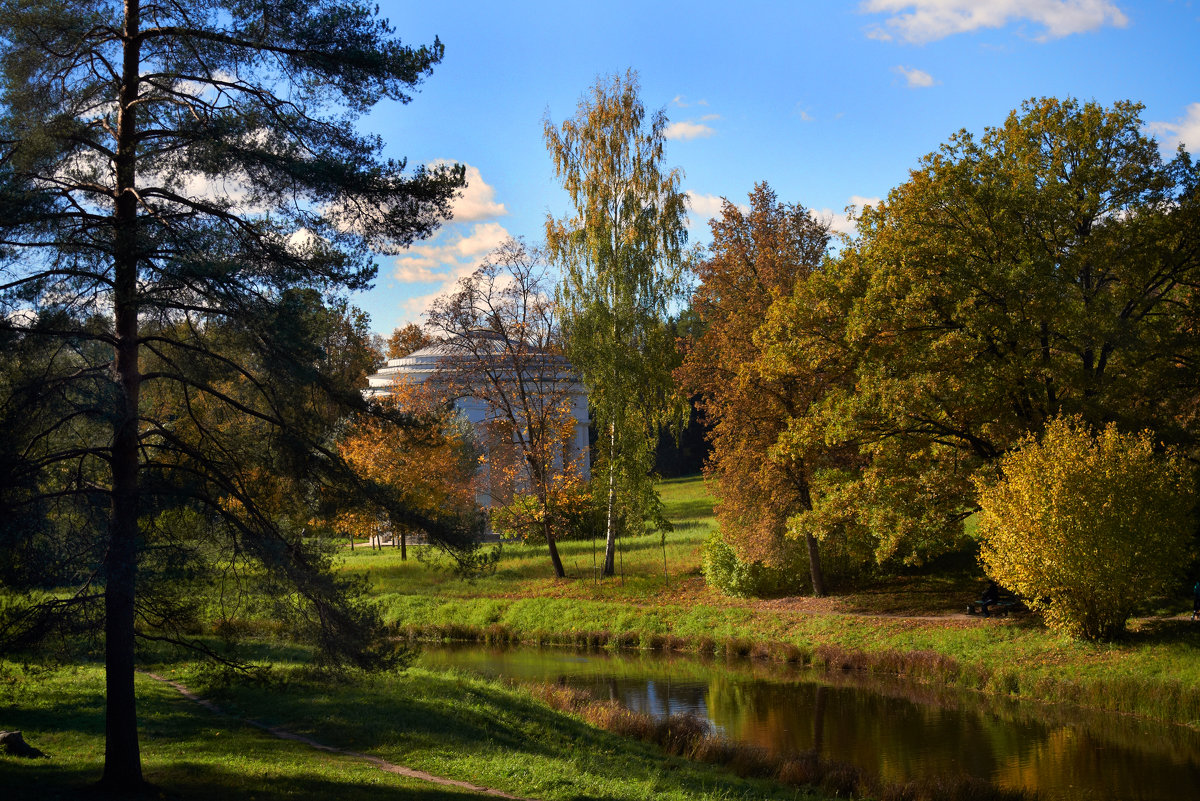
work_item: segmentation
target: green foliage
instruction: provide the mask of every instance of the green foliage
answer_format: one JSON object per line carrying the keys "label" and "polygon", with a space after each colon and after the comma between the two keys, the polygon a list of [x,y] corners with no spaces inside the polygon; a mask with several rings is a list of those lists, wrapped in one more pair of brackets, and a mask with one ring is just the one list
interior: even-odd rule
{"label": "green foliage", "polygon": [[1133,102],[1093,103],[1047,98],[1031,100],[979,136],[963,131],[953,135],[881,203],[861,210],[856,237],[813,281],[803,282],[786,302],[774,305],[761,335],[784,375],[793,364],[818,374],[849,377],[842,388],[794,416],[779,443],[779,453],[803,458],[817,444],[843,444],[855,452],[845,465],[857,472],[854,503],[836,505],[858,510],[856,523],[876,538],[875,559],[922,563],[961,539],[961,521],[976,505],[971,477],[1059,414],[1079,415],[1093,426],[1116,420],[1124,430],[1151,429],[1160,440],[1196,454],[1200,306],[1195,288],[1200,275],[1198,170],[1186,152],[1166,163]]}
{"label": "green foliage", "polygon": [[1135,608],[1149,596],[1171,590],[1186,559],[1193,528],[1194,488],[1192,470],[1175,453],[1158,453],[1149,433],[1123,435],[1113,423],[1096,435],[1078,419],[1058,418],[1048,425],[1039,440],[1030,437],[1000,462],[1002,477],[993,484],[978,479],[982,512],[978,531],[982,541],[981,558],[989,574],[1042,612],[1050,627],[1084,639],[1110,639],[1121,632]]}
{"label": "green foliage", "polygon": [[[374,252],[404,246],[435,229],[464,180],[462,167],[416,169],[383,157],[381,139],[356,131],[354,120],[384,98],[404,103],[441,58],[443,46],[406,47],[372,9],[353,0],[251,4],[236,2],[150,4],[35,0],[0,4],[0,339],[28,360],[0,378],[0,417],[16,419],[22,409],[43,409],[0,443],[0,510],[30,521],[27,533],[0,530],[3,544],[19,542],[23,556],[4,584],[24,591],[38,572],[63,580],[61,603],[32,605],[0,641],[27,638],[44,631],[45,612],[70,621],[83,609],[102,617],[109,680],[105,778],[110,790],[141,787],[134,702],[135,637],[183,639],[185,596],[167,581],[173,570],[188,572],[203,555],[234,590],[250,579],[331,658],[370,659],[374,616],[303,529],[322,487],[366,488],[330,445],[341,414],[364,407],[360,383],[372,360],[362,319],[340,297],[369,286],[375,274]],[[177,545],[189,550],[179,567],[167,556]],[[213,545],[206,553],[187,541],[198,533]]]}
{"label": "green foliage", "polygon": [[726,542],[721,530],[712,533],[702,547],[702,571],[706,582],[725,594],[737,597],[767,597],[804,592],[811,587],[805,586],[806,564],[794,550],[793,557],[778,565],[766,565],[759,561],[746,561],[740,558],[734,549]]}

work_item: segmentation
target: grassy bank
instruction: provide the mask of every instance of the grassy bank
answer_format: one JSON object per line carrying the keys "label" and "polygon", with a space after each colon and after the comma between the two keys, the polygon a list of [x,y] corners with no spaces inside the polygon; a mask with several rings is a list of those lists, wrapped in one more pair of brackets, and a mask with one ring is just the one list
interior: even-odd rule
{"label": "grassy bank", "polygon": [[[246,717],[311,737],[323,744],[368,753],[398,764],[538,799],[791,799],[811,797],[772,782],[737,777],[727,770],[665,755],[658,747],[597,729],[573,716],[554,711],[527,693],[475,678],[413,669],[398,675],[350,675],[316,682],[300,665],[282,664],[268,687],[242,682],[213,684],[211,673],[180,664],[156,669],[216,700],[229,715],[217,714],[181,697],[174,689],[141,675],[138,682],[145,775],[167,798],[282,799],[463,799],[481,796],[387,773],[353,757],[319,752],[302,744],[278,739],[236,719]],[[74,799],[100,775],[103,746],[103,675],[99,667],[37,668],[0,661],[0,728],[23,729],[29,742],[51,755],[51,759],[31,761],[0,755],[0,779],[7,798]]]}
{"label": "grassy bank", "polygon": [[393,626],[418,637],[663,649],[740,654],[813,663],[820,667],[891,672],[995,693],[1138,714],[1183,725],[1200,726],[1200,628],[1171,613],[1135,621],[1127,639],[1111,644],[1083,644],[1048,632],[1033,617],[984,620],[966,617],[958,611],[978,592],[980,576],[969,565],[921,575],[888,578],[832,599],[793,598],[758,601],[725,598],[706,587],[699,573],[700,546],[712,528],[711,501],[699,479],[665,482],[662,491],[678,530],[667,539],[665,576],[659,537],[628,540],[622,553],[624,576],[599,581],[591,571],[593,544],[586,541],[560,545],[570,578],[554,581],[543,548],[505,545],[496,574],[469,582],[413,561],[401,562],[395,551],[355,551],[344,568],[366,576]]}

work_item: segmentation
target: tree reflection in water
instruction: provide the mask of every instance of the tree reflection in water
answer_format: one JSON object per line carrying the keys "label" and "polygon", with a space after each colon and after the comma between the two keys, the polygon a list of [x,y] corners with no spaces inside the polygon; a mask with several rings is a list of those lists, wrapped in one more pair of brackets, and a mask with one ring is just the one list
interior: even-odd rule
{"label": "tree reflection in water", "polygon": [[580,653],[548,649],[495,649],[475,646],[426,649],[423,661],[430,666],[453,666],[483,675],[525,681],[558,681],[588,690],[634,710],[658,716],[688,713],[704,716],[721,735],[781,754],[815,752],[826,759],[851,763],[891,783],[924,777],[975,776],[1004,787],[1032,789],[1051,801],[1078,801],[1113,798],[1177,801],[1200,786],[1200,732],[1119,715],[985,697],[978,694],[873,677],[826,673],[746,660],[706,661],[686,657],[645,654]]}

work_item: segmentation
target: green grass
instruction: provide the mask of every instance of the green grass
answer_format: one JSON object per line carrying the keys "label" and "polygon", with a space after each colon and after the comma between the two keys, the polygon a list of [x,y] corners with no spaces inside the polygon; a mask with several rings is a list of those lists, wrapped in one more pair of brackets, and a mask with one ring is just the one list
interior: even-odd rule
{"label": "green grass", "polygon": [[[157,668],[214,698],[228,712],[301,733],[327,745],[368,753],[399,764],[548,801],[590,798],[629,799],[790,799],[807,797],[772,783],[738,778],[724,770],[667,756],[655,747],[604,732],[532,699],[527,693],[480,679],[411,669],[399,675],[351,675],[317,682],[296,663],[284,663],[270,687],[241,682],[219,687],[205,685],[209,674],[185,663]],[[145,776],[168,798],[275,799],[457,799],[480,796],[386,773],[356,758],[319,752],[302,744],[280,740],[230,717],[205,710],[161,683],[139,675],[138,690]],[[0,717],[5,727],[23,729],[27,740],[53,757],[34,761],[0,756],[0,777],[6,798],[75,798],[100,775],[103,746],[103,674],[97,666],[31,670],[10,662],[0,662],[4,685]]]}
{"label": "green grass", "polygon": [[630,538],[624,545],[624,576],[598,582],[591,576],[591,543],[563,543],[562,553],[570,577],[554,581],[543,548],[505,546],[495,575],[471,581],[429,571],[416,562],[402,564],[392,551],[355,553],[344,569],[367,574],[389,622],[418,636],[479,638],[540,643],[583,643],[702,650],[767,653],[783,644],[820,663],[854,665],[883,672],[896,670],[924,680],[948,682],[993,693],[1075,703],[1200,727],[1200,628],[1173,614],[1134,620],[1129,637],[1115,644],[1081,643],[1047,632],[1034,617],[983,620],[958,614],[979,591],[983,577],[968,554],[901,576],[881,578],[832,599],[741,600],[726,598],[706,587],[699,573],[700,546],[713,528],[712,500],[699,479],[680,479],[662,484],[663,497],[678,529],[668,537],[666,579],[658,537]]}
{"label": "green grass", "polygon": [[[591,542],[562,544],[570,578],[554,580],[544,548],[506,545],[495,575],[470,581],[400,558],[396,550],[348,552],[342,569],[365,576],[392,624],[418,633],[537,642],[595,642],[644,648],[717,651],[810,663],[828,669],[857,668],[1010,695],[1114,709],[1200,727],[1200,628],[1168,615],[1138,620],[1126,641],[1105,645],[1080,643],[1048,633],[1033,618],[983,621],[953,614],[978,587],[970,564],[941,564],[925,571],[889,578],[833,599],[737,600],[722,597],[705,586],[699,572],[699,549],[713,527],[712,502],[701,482],[693,479],[665,482],[662,495],[678,527],[667,541],[667,576],[658,537],[630,538],[623,543],[623,576],[598,582],[591,571]],[[325,685],[304,678],[302,648],[260,644],[257,657],[285,663],[274,686],[235,685],[220,691],[219,702],[242,715],[295,729],[330,745],[371,753],[401,764],[535,798],[796,798],[775,785],[739,779],[725,771],[666,757],[654,747],[609,734],[534,702],[525,692],[466,676],[412,670],[401,675],[353,676]],[[170,798],[301,799],[463,798],[467,795],[388,774],[350,757],[324,754],[197,707],[163,685],[141,676],[138,681],[145,775]],[[24,730],[30,743],[52,755],[52,760],[28,761],[0,755],[0,784],[8,798],[74,798],[100,775],[103,750],[103,674],[95,665],[39,669],[0,659],[0,728]],[[194,665],[163,666],[198,689],[217,690]]]}
{"label": "green grass", "polygon": [[698,479],[678,479],[660,484],[668,516],[677,528],[666,537],[664,576],[664,545],[657,533],[619,539],[617,561],[619,577],[600,581],[596,570],[603,562],[604,541],[565,541],[557,545],[568,579],[555,580],[546,546],[505,543],[500,547],[501,559],[494,574],[469,580],[458,579],[449,569],[434,569],[414,558],[402,562],[397,548],[345,550],[344,570],[368,577],[373,593],[469,598],[482,597],[507,597],[517,594],[531,597],[637,601],[670,596],[679,590],[681,581],[701,586],[699,548],[715,526],[712,516],[712,500]]}

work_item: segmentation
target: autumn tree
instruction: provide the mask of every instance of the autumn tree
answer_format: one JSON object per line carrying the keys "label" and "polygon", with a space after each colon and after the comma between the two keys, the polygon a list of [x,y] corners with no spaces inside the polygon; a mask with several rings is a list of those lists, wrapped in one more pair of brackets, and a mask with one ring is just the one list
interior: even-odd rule
{"label": "autumn tree", "polygon": [[[361,475],[380,485],[394,489],[404,509],[419,511],[432,520],[449,513],[466,520],[475,515],[477,458],[474,433],[452,405],[444,402],[427,386],[396,380],[376,401],[385,413],[360,415],[338,441],[338,449],[343,458]],[[333,525],[353,536],[370,536],[378,530],[380,518],[386,519],[386,511],[368,500],[364,503],[338,505]],[[402,560],[407,559],[407,538],[411,522],[404,520],[387,520],[393,535],[399,538]]]}
{"label": "autumn tree", "polygon": [[[692,309],[699,321],[699,336],[685,343],[686,356],[674,375],[688,391],[701,394],[700,408],[711,428],[712,452],[705,471],[716,484],[720,502],[715,509],[722,534],[742,559],[778,568],[788,561],[793,544],[786,538],[788,518],[812,508],[811,478],[814,462],[803,455],[775,458],[774,448],[781,433],[823,393],[825,381],[816,375],[782,370],[765,363],[761,337],[756,336],[772,305],[788,297],[821,266],[829,243],[829,228],[801,206],[781,203],[766,183],[755,185],[747,213],[725,200],[719,216],[710,222],[713,239],[708,258],[694,266],[699,284],[692,298]],[[809,533],[805,538],[812,589],[817,596],[825,593],[818,543]]]}
{"label": "autumn tree", "polygon": [[598,466],[606,475],[607,534],[603,574],[613,575],[620,493],[631,526],[640,528],[648,516],[665,525],[651,478],[654,448],[661,427],[682,424],[687,404],[676,394],[670,372],[677,357],[667,321],[672,302],[679,297],[686,239],[686,200],[680,189],[681,170],[663,167],[665,111],[648,115],[640,99],[636,72],[599,79],[579,104],[575,116],[558,127],[547,116],[543,130],[558,176],[569,196],[574,211],[563,219],[547,218],[547,249],[564,274],[558,291],[568,358],[584,378],[600,438]]}
{"label": "autumn tree", "polygon": [[407,356],[434,343],[433,338],[420,326],[414,323],[410,323],[396,328],[386,341],[386,359],[399,359]]}
{"label": "autumn tree", "polygon": [[427,381],[447,398],[479,403],[487,416],[481,435],[493,502],[508,503],[519,493],[533,496],[536,522],[547,545],[555,575],[563,579],[565,573],[556,543],[555,506],[579,483],[587,454],[586,441],[577,441],[576,415],[586,415],[578,378],[563,357],[560,328],[544,261],[518,240],[509,240],[488,257],[475,272],[460,281],[455,291],[436,300],[427,314],[428,326],[441,342],[439,370]]}
{"label": "autumn tree", "polygon": [[1039,437],[1029,436],[999,461],[1000,477],[978,475],[981,512],[980,520],[981,558],[989,575],[1021,596],[1032,607],[1041,611],[1050,627],[1087,639],[1110,639],[1124,631],[1126,621],[1147,598],[1171,590],[1185,566],[1194,529],[1194,477],[1192,468],[1176,454],[1161,451],[1148,433],[1124,434],[1113,423],[1096,433],[1077,418],[1057,418],[1049,422]]}
{"label": "autumn tree", "polygon": [[876,545],[876,559],[922,560],[947,548],[962,534],[962,521],[976,509],[972,474],[1060,415],[1077,415],[1090,426],[1116,424],[1124,431],[1152,430],[1159,439],[1194,452],[1199,342],[1195,327],[1200,260],[1196,167],[1185,152],[1164,163],[1156,142],[1145,134],[1138,105],[1122,101],[1108,108],[1072,100],[1033,99],[978,138],[964,131],[955,135],[879,204],[862,211],[856,240],[829,265],[823,292],[793,302],[778,318],[781,360],[791,357],[786,330],[812,330],[814,314],[842,320],[835,335],[809,349],[808,359],[834,359],[853,364],[853,390],[835,394],[793,423],[800,450],[816,435],[855,447],[866,466],[827,492],[830,525],[865,530]]}
{"label": "autumn tree", "polygon": [[[443,46],[407,47],[368,8],[352,1],[164,4],[37,1],[5,4],[0,39],[0,320],[26,353],[55,353],[42,369],[55,413],[21,436],[38,447],[11,451],[21,483],[3,488],[6,509],[39,516],[37,529],[83,522],[68,612],[103,618],[107,699],[104,786],[121,791],[142,785],[134,695],[135,636],[156,636],[151,626],[135,627],[135,619],[157,619],[138,583],[153,562],[147,531],[185,513],[206,523],[203,533],[264,570],[307,619],[345,629],[346,638],[314,634],[322,652],[348,645],[363,657],[369,616],[330,572],[314,541],[280,523],[269,478],[282,470],[305,485],[354,479],[329,446],[326,428],[304,410],[335,404],[362,405],[361,397],[330,375],[318,324],[337,292],[367,288],[375,271],[370,249],[400,246],[426,234],[444,217],[463,176],[460,168],[406,171],[404,163],[383,160],[380,139],[356,134],[352,122],[382,98],[402,102],[440,59]],[[220,422],[243,423],[257,435],[256,446],[220,450]],[[25,403],[40,391],[29,384],[40,368],[26,363],[4,402]],[[26,538],[4,546],[37,548]],[[241,457],[263,456],[246,470]]]}

